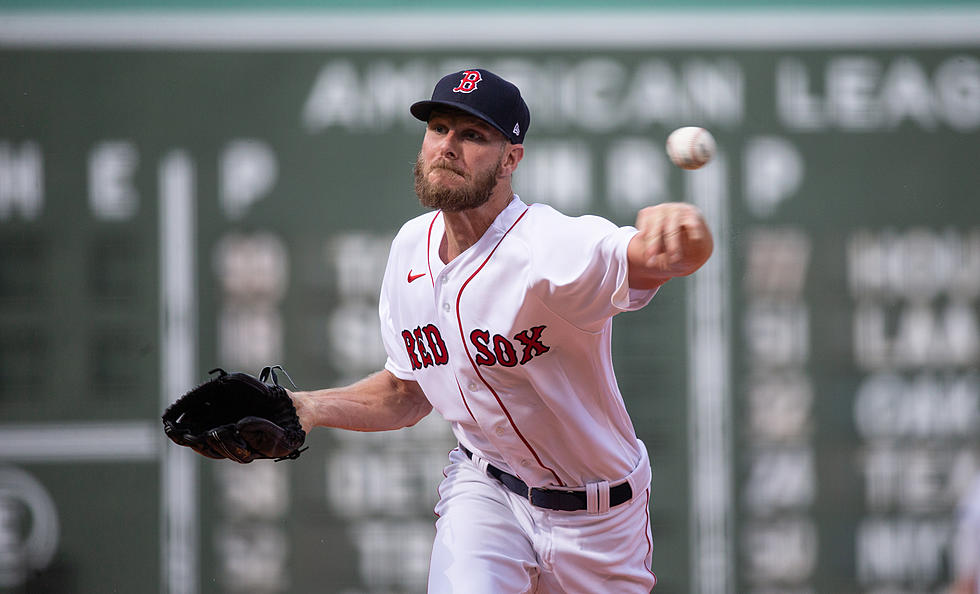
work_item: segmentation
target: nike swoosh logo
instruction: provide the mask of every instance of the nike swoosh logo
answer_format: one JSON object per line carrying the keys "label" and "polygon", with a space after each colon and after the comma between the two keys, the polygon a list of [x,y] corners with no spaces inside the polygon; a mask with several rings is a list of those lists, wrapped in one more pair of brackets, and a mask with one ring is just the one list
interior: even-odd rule
{"label": "nike swoosh logo", "polygon": [[415,275],[413,275],[411,269],[410,270],[407,279],[409,283],[410,283],[419,278],[423,277],[427,273],[422,273]]}

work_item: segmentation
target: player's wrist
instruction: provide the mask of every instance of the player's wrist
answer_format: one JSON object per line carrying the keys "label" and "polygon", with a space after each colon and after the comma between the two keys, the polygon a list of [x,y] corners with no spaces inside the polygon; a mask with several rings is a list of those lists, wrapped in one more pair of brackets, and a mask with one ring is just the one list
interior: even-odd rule
{"label": "player's wrist", "polygon": [[315,407],[312,396],[309,392],[301,391],[293,391],[285,390],[292,400],[303,430],[308,433],[315,425]]}

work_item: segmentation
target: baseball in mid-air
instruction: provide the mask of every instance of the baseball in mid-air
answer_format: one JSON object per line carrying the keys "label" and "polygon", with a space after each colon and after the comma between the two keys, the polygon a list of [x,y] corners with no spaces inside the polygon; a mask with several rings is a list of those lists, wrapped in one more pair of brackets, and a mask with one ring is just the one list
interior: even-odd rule
{"label": "baseball in mid-air", "polygon": [[716,143],[711,133],[703,127],[688,126],[676,129],[668,137],[666,143],[666,150],[669,157],[674,164],[681,168],[691,170],[699,169],[710,161],[716,150]]}

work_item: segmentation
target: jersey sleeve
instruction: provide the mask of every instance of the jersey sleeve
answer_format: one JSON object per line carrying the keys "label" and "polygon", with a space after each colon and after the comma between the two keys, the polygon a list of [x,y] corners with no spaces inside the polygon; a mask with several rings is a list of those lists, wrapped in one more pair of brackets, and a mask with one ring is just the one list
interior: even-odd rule
{"label": "jersey sleeve", "polygon": [[623,311],[633,311],[645,307],[656,293],[658,289],[634,289],[629,287],[628,278],[628,266],[627,249],[629,243],[639,230],[628,226],[617,229],[619,237],[615,238],[613,248],[617,253],[613,256],[617,263],[616,287],[611,298],[611,303],[616,313]]}
{"label": "jersey sleeve", "polygon": [[534,257],[534,268],[540,279],[542,298],[549,308],[575,326],[585,331],[597,331],[611,317],[621,312],[637,310],[647,305],[656,293],[656,289],[648,290],[631,289],[628,284],[627,246],[638,230],[630,226],[618,227],[609,221],[595,216],[568,218],[552,215],[549,227],[556,230]]}
{"label": "jersey sleeve", "polygon": [[384,368],[400,379],[405,380],[415,380],[414,374],[404,340],[395,325],[391,309],[397,302],[393,292],[394,283],[392,278],[393,260],[397,252],[396,245],[398,238],[397,236],[392,244],[383,279],[379,300],[379,314],[382,339],[387,356]]}

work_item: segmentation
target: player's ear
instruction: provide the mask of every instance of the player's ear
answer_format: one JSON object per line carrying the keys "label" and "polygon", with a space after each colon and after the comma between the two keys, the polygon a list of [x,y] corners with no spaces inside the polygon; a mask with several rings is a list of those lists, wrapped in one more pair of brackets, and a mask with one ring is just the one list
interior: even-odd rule
{"label": "player's ear", "polygon": [[516,169],[524,154],[524,149],[522,144],[508,144],[505,149],[505,153],[501,163],[501,174],[506,175],[511,175]]}

